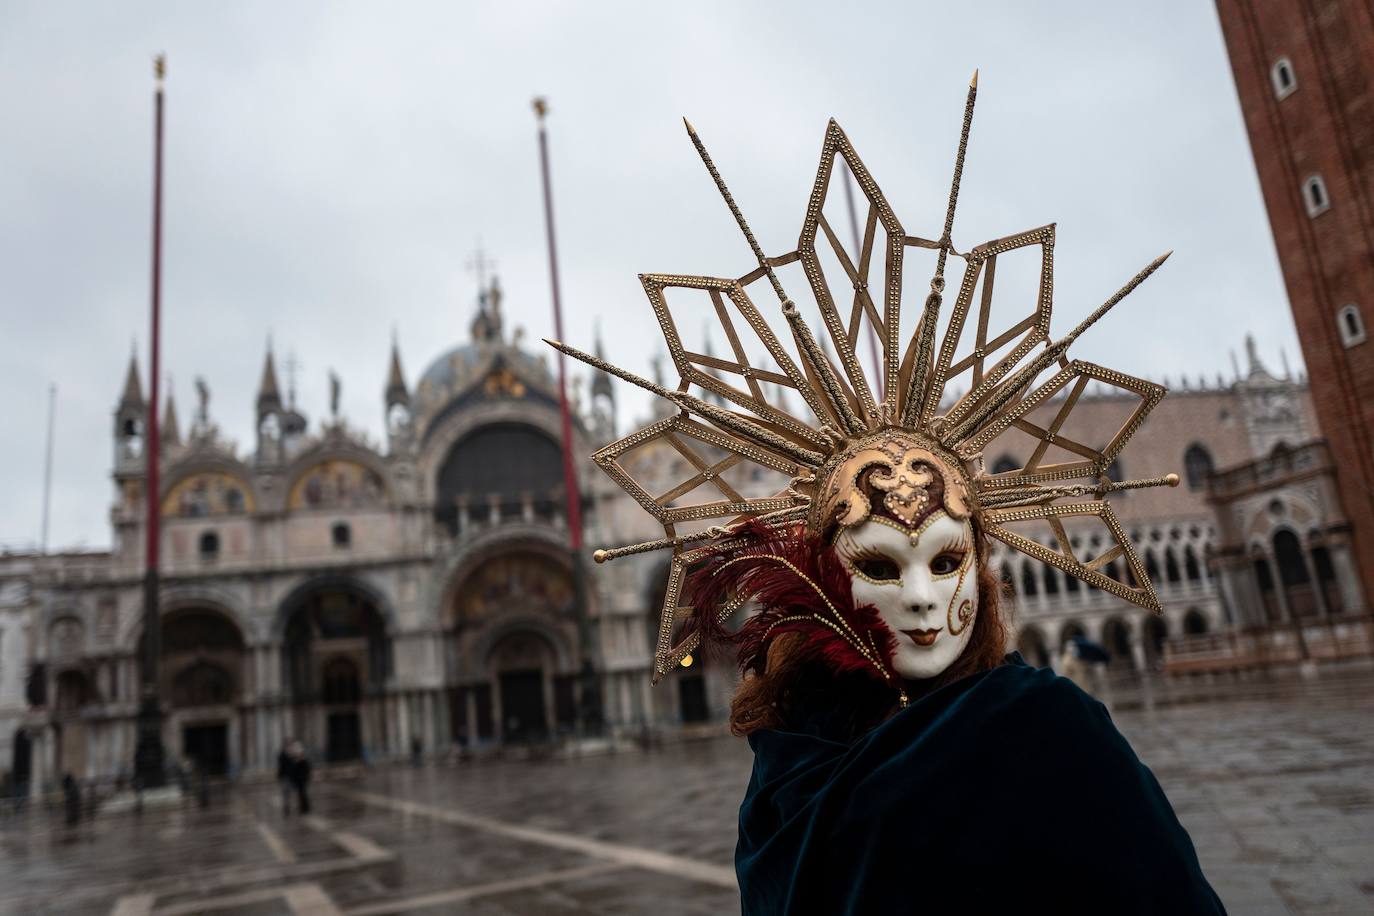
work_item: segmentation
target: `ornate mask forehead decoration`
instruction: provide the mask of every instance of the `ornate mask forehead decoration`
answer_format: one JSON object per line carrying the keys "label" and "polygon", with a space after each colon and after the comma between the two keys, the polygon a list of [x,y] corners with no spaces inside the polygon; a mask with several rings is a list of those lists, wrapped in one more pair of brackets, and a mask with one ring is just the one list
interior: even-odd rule
{"label": "ornate mask forehead decoration", "polygon": [[[1113,491],[1177,484],[1177,475],[1113,482],[1106,472],[1166,390],[1162,386],[1067,356],[1069,345],[1164,263],[1167,253],[1146,266],[1063,336],[1051,339],[1054,229],[1053,223],[958,251],[951,236],[977,89],[977,73],[969,87],[942,229],[935,239],[909,234],[836,121],[829,122],[795,250],[766,255],[691,123],[688,135],[752,251],[755,266],[735,277],[640,275],[681,381],[672,389],[560,342],[548,341],[561,352],[664,397],[679,411],[595,452],[593,459],[665,528],[663,539],[596,551],[597,563],[664,548],[673,553],[656,650],[655,680],[673,669],[696,648],[698,633],[678,631],[694,610],[678,606],[685,577],[695,565],[746,546],[739,527],[749,520],[814,536],[858,524],[876,510],[913,528],[936,507],[974,521],[985,533],[1094,587],[1158,612],[1159,601],[1106,496]],[[1121,390],[1135,400],[1123,423],[1100,448],[1074,440],[1062,430],[1092,381]],[[991,324],[998,257],[1038,248],[1039,277],[1030,311],[1000,330]],[[686,475],[666,489],[636,477],[631,453],[659,442],[686,458]],[[933,257],[933,271],[910,341],[900,339],[904,275],[913,256]],[[841,160],[861,191],[861,216],[847,245],[830,219]],[[718,320],[734,358],[696,352],[683,345],[680,318]],[[773,472],[790,481],[769,495],[745,495],[734,474],[740,464]],[[1003,437],[1019,437],[1024,459],[1014,469],[987,472],[982,453]],[[819,339],[781,281],[797,264],[822,324]],[[1105,527],[1105,547],[1092,556],[1079,553],[1064,524]],[[778,301],[785,334],[777,334],[752,297],[766,287]],[[962,276],[946,310],[946,267],[961,262]],[[860,358],[867,337],[874,351],[874,371],[866,373]],[[1031,538],[1026,525],[1048,526],[1053,537]],[[723,620],[740,608],[728,603],[714,612]],[[1130,572],[1118,580],[1108,573],[1123,567]],[[805,406],[795,411],[789,394]]]}

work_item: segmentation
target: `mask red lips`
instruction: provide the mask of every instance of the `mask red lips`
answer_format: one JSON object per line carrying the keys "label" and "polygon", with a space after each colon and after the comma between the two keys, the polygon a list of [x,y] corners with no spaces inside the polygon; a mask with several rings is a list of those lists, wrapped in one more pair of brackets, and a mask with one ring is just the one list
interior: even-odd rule
{"label": "mask red lips", "polygon": [[927,647],[932,646],[943,629],[938,627],[937,628],[924,630],[920,629],[905,630],[901,631],[920,647]]}

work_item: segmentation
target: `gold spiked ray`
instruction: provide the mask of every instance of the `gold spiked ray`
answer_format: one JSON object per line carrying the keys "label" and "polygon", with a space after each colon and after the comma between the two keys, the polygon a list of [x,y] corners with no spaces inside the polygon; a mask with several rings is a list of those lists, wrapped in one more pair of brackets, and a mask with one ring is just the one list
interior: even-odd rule
{"label": "gold spiked ray", "polygon": [[[1163,264],[1167,253],[1144,268],[1064,337],[1050,338],[1055,230],[1052,224],[986,242],[961,253],[952,245],[952,230],[977,92],[977,72],[970,82],[941,233],[933,240],[908,233],[846,134],[833,119],[827,126],[796,249],[770,256],[763,249],[696,130],[684,120],[688,135],[751,251],[754,266],[735,278],[646,273],[641,279],[680,378],[675,389],[657,384],[560,342],[549,342],[564,353],[664,397],[679,410],[599,450],[593,458],[665,529],[661,539],[595,551],[597,563],[655,550],[672,551],[655,656],[655,680],[672,670],[697,646],[695,632],[680,636],[680,625],[694,611],[679,606],[683,584],[693,566],[745,543],[731,533],[748,518],[779,528],[802,529],[821,468],[850,442],[885,426],[902,428],[931,438],[962,460],[975,492],[983,529],[1009,546],[1132,603],[1158,611],[1159,601],[1106,496],[1115,491],[1177,484],[1177,475],[1125,481],[1109,481],[1106,471],[1165,392],[1161,386],[1066,356],[1069,345]],[[1119,430],[1099,449],[1062,432],[1090,382],[1114,386],[1139,398]],[[1004,327],[992,326],[998,257],[1039,248],[1039,278],[1030,310]],[[846,247],[824,214],[838,157],[843,159],[868,204],[858,248]],[[935,266],[914,333],[905,346],[899,336],[904,281],[912,252],[935,252]],[[683,478],[653,487],[636,477],[626,455],[653,444],[685,457]],[[832,360],[782,283],[780,270],[799,265],[837,360]],[[983,452],[1003,435],[1029,437],[1031,452],[1020,469],[993,474],[983,470]],[[730,348],[724,358],[686,348],[677,318],[718,321]],[[791,480],[767,495],[747,494],[721,477],[726,472],[754,466]],[[1095,557],[1077,556],[1066,524],[1104,526],[1110,545]],[[868,377],[855,353],[866,322],[883,345],[877,379]],[[791,344],[777,335],[750,290],[767,286],[778,304]],[[963,260],[963,276],[940,334],[949,259]],[[1023,525],[1049,526],[1055,537],[1048,545],[1021,532]],[[968,392],[945,408],[950,388],[966,380]],[[795,392],[806,408],[798,415],[780,392]],[[1105,574],[1119,562],[1130,572],[1124,581]],[[729,605],[714,611],[722,621],[739,609]],[[708,494],[704,502],[684,503],[692,494]],[[1051,448],[1072,457],[1051,461]]]}

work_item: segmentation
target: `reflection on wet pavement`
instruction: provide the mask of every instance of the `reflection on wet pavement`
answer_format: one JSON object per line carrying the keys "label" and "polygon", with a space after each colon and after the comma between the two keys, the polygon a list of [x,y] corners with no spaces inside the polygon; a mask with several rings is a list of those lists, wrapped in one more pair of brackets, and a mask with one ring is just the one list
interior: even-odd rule
{"label": "reflection on wet pavement", "polygon": [[[566,761],[485,761],[420,769],[388,768],[319,783],[315,816],[283,818],[274,784],[243,785],[209,808],[183,807],[98,817],[70,831],[42,810],[0,820],[0,913],[235,914],[365,914],[458,912],[478,914],[728,914],[740,910],[731,871],[737,805],[748,777],[750,754],[743,741],[724,737],[666,745],[658,750]],[[1119,711],[1115,719],[1158,776],[1193,837],[1209,878],[1235,914],[1374,913],[1374,730],[1368,729],[1374,674],[1348,672],[1311,681],[1272,680],[1225,689],[1225,700]]]}

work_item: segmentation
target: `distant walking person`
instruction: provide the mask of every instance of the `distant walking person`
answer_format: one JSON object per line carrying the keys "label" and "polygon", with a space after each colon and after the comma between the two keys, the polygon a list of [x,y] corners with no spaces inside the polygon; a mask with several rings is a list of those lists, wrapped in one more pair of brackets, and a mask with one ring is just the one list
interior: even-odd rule
{"label": "distant walking person", "polygon": [[290,799],[293,791],[298,800],[299,813],[303,815],[310,812],[308,785],[311,775],[311,765],[299,740],[290,741],[278,758],[278,778],[282,788],[283,812],[286,817],[290,815]]}
{"label": "distant walking person", "polygon": [[277,762],[277,777],[281,793],[283,816],[289,816],[291,812],[291,798],[293,790],[289,777],[291,766],[291,759],[289,751],[293,741],[289,739],[283,745],[278,755]]}
{"label": "distant walking person", "polygon": [[75,779],[71,773],[66,773],[62,780],[62,785],[64,797],[65,821],[67,826],[74,826],[79,822],[81,813],[81,791]]}

